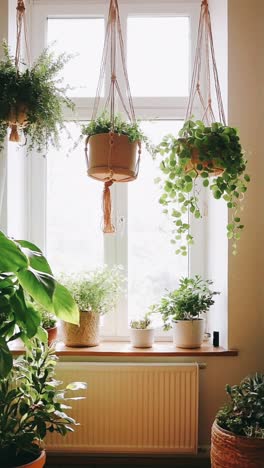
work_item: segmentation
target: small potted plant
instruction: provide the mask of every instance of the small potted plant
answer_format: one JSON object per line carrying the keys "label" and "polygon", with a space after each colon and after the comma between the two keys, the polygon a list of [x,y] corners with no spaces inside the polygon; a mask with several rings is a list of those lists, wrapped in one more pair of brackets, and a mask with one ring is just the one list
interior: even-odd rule
{"label": "small potted plant", "polygon": [[201,210],[199,206],[199,190],[196,182],[201,179],[204,187],[210,189],[215,199],[224,199],[232,213],[232,218],[227,227],[227,237],[233,241],[233,254],[237,252],[237,242],[240,238],[241,231],[244,227],[241,221],[239,212],[241,203],[244,197],[250,177],[246,172],[246,162],[236,128],[225,126],[219,123],[214,123],[210,126],[206,126],[202,121],[196,121],[188,120],[184,125],[177,138],[172,135],[167,135],[156,149],[162,157],[160,165],[162,177],[155,179],[157,183],[161,182],[162,193],[159,201],[164,207],[164,212],[172,218],[174,225],[174,237],[171,242],[176,245],[176,254],[187,255],[187,246],[193,244],[194,240],[190,232],[190,223],[184,219],[188,210],[198,219],[202,217]]}
{"label": "small potted plant", "polygon": [[110,312],[114,309],[122,289],[122,284],[124,280],[123,276],[119,267],[110,268],[104,267],[94,271],[77,275],[63,275],[61,281],[72,294],[79,308],[80,314],[80,324],[78,326],[63,322],[63,327],[64,341],[67,346],[77,347],[96,346],[99,344],[100,338],[99,330],[100,316]]}
{"label": "small potted plant", "polygon": [[44,310],[41,311],[42,316],[41,321],[41,325],[46,331],[48,335],[48,345],[50,345],[56,341],[57,335],[57,321],[55,315]]}
{"label": "small potted plant", "polygon": [[204,335],[204,320],[201,316],[202,313],[206,313],[214,302],[213,296],[220,293],[210,290],[210,286],[214,283],[210,280],[203,280],[198,274],[193,278],[181,278],[179,281],[179,287],[175,290],[164,295],[161,299],[160,303],[151,307],[152,313],[159,313],[163,319],[164,325],[164,329],[167,330],[173,327],[174,338],[174,342],[177,347],[184,348],[197,348],[201,346]]}
{"label": "small potted plant", "polygon": [[143,319],[135,320],[130,321],[130,336],[131,342],[133,347],[140,348],[147,348],[152,347],[154,340],[154,329],[151,325],[151,321],[149,317],[149,313],[146,313]]}
{"label": "small potted plant", "polygon": [[[82,135],[86,137],[86,155],[87,159],[88,175],[98,180],[104,181],[111,180],[120,182],[122,181],[126,182],[137,177],[138,168],[137,151],[141,154],[141,142],[147,140],[142,132],[137,122],[125,122],[119,114],[115,116],[113,125],[108,114],[105,111],[101,116],[82,127]],[[89,158],[87,146],[89,143]]]}
{"label": "small potted plant", "polygon": [[52,349],[34,339],[31,350],[27,350],[26,355],[15,360],[12,370],[6,378],[0,378],[0,466],[7,468],[21,467],[26,468],[42,468],[45,463],[46,455],[44,449],[44,441],[46,434],[56,432],[65,436],[76,424],[75,420],[64,412],[66,407],[64,403],[64,399],[70,400],[72,391],[86,388],[86,383],[80,382],[73,382],[62,389],[61,382],[55,380],[55,370],[57,358]]}
{"label": "small potted plant", "polygon": [[242,380],[240,384],[232,386],[226,385],[226,391],[229,398],[229,403],[219,410],[212,428],[211,453],[212,468],[234,468],[249,467],[262,468],[264,459],[264,374],[257,374],[253,377],[249,376]]}
{"label": "small potted plant", "polygon": [[46,48],[35,62],[31,68],[27,68],[23,66],[21,70],[16,67],[15,60],[10,54],[7,44],[4,41],[3,46],[4,56],[0,63],[0,150],[3,145],[3,142],[9,127],[11,129],[10,140],[15,142],[20,141],[20,135],[23,133],[27,149],[30,151],[34,148],[39,152],[44,151],[49,143],[58,147],[60,130],[64,128],[63,119],[63,105],[73,110],[73,103],[66,95],[67,87],[63,87],[57,77],[70,57],[66,54],[62,54],[57,57]]}

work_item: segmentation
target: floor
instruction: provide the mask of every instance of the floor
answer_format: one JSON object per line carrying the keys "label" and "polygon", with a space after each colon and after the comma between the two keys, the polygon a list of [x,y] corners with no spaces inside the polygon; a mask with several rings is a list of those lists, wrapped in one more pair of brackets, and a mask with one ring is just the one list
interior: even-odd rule
{"label": "floor", "polygon": [[135,456],[131,457],[121,456],[117,457],[101,456],[102,457],[94,456],[74,455],[70,455],[47,455],[47,462],[45,468],[70,468],[99,468],[112,467],[123,468],[135,466],[138,468],[144,468],[148,467],[159,468],[185,467],[194,468],[210,468],[211,466],[209,459],[203,456],[193,457],[167,457],[153,456],[143,457]]}

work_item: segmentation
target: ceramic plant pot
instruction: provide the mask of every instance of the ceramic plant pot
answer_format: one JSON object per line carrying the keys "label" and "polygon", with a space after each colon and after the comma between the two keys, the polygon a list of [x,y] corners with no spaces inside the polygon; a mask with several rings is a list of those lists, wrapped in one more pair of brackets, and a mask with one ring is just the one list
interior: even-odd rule
{"label": "ceramic plant pot", "polygon": [[130,328],[130,337],[132,346],[136,348],[148,348],[152,347],[154,340],[154,334],[155,330],[153,328],[141,329]]}
{"label": "ceramic plant pot", "polygon": [[184,348],[199,348],[203,341],[205,325],[204,319],[194,319],[192,320],[181,320],[173,322],[173,337],[174,343],[177,347]]}

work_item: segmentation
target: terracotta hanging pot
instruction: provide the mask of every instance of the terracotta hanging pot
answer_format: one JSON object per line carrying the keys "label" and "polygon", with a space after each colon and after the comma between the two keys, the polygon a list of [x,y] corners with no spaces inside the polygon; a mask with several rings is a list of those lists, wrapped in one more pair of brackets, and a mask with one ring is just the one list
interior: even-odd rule
{"label": "terracotta hanging pot", "polygon": [[137,153],[139,146],[139,142],[130,142],[127,135],[119,135],[115,133],[104,133],[91,136],[88,142],[89,147],[88,170],[88,175],[93,178],[104,182],[110,180],[117,182],[127,182],[136,179],[138,171],[138,162]]}
{"label": "terracotta hanging pot", "polygon": [[264,464],[264,439],[256,438],[252,438],[236,435],[219,427],[215,421],[212,427],[211,450],[211,456],[212,468],[263,468]]}
{"label": "terracotta hanging pot", "polygon": [[20,140],[20,136],[18,132],[19,129],[24,128],[27,124],[27,114],[28,110],[27,106],[23,103],[17,103],[17,105],[12,108],[8,117],[8,123],[11,130],[9,141],[15,142],[19,142]]}
{"label": "terracotta hanging pot", "polygon": [[[193,170],[194,170],[199,174],[205,170],[209,170],[209,176],[216,176],[220,174],[224,171],[224,169],[219,167],[214,159],[207,159],[209,160],[200,159],[199,150],[195,147],[191,147],[187,144],[186,139],[183,138],[178,140],[183,142],[182,143],[186,146],[188,145],[191,149],[191,160],[186,164],[185,168],[185,172],[187,173]],[[203,165],[203,170],[197,169],[198,165]]]}

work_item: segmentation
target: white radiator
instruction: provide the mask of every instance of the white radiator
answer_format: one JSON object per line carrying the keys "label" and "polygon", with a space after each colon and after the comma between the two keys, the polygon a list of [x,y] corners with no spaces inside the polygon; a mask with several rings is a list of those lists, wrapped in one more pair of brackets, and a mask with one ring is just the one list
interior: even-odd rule
{"label": "white radiator", "polygon": [[198,412],[198,383],[199,371],[198,364],[166,364],[102,363],[72,362],[58,364],[56,377],[66,383],[73,381],[85,381],[89,384],[87,390],[79,393],[86,396],[86,400],[78,400],[70,403],[73,409],[69,412],[81,425],[75,428],[75,432],[62,437],[56,434],[50,434],[47,439],[47,449],[53,451],[93,453],[197,453]]}

